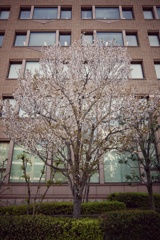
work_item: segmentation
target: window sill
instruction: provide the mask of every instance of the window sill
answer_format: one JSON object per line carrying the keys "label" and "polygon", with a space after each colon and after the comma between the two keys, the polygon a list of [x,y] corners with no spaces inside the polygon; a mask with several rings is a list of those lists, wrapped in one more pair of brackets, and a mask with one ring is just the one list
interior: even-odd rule
{"label": "window sill", "polygon": [[144,78],[129,78],[129,80],[147,80]]}

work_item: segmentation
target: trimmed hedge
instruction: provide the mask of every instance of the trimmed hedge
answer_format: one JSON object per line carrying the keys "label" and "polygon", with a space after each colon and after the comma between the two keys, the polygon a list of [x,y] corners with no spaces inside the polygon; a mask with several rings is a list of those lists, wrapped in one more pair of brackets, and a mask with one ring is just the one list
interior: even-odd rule
{"label": "trimmed hedge", "polygon": [[[126,209],[125,204],[120,202],[114,201],[110,202],[106,201],[102,202],[92,202],[82,203],[81,208],[81,214],[87,215],[90,214],[104,214],[110,211],[120,210],[124,210]],[[73,203],[67,202],[48,202],[50,203],[45,202],[43,203],[42,203],[38,210],[39,215],[40,214],[49,215],[72,215],[73,213]],[[25,205],[21,205],[19,206],[14,206],[4,207],[0,207],[0,215],[24,215],[26,214],[27,206]],[[29,213],[32,214],[32,208],[33,206],[31,204],[30,208]]]}
{"label": "trimmed hedge", "polygon": [[104,201],[102,202],[91,202],[83,203],[81,206],[81,213],[84,214],[104,214],[111,211],[121,210],[125,210],[126,208],[125,204],[121,202],[116,201],[110,202]]}
{"label": "trimmed hedge", "polygon": [[85,218],[76,220],[71,218],[56,218],[47,216],[39,215],[35,217],[31,216],[0,216],[0,240],[67,240],[123,240],[159,240],[160,232],[160,214],[147,210],[136,210],[132,211],[118,211],[108,212],[107,215],[100,219],[95,219]]}
{"label": "trimmed hedge", "polygon": [[103,225],[105,233],[105,240],[155,240],[159,240],[160,238],[160,214],[158,213],[147,210],[133,210],[131,211],[111,212],[107,214],[107,217],[103,218]]}
{"label": "trimmed hedge", "polygon": [[30,216],[0,216],[0,239],[7,240],[65,240],[96,240],[103,240],[103,233],[100,224],[99,220],[95,219],[81,219],[77,220],[69,218],[55,218],[43,216],[38,216],[34,217]]}
{"label": "trimmed hedge", "polygon": [[[107,199],[111,201],[117,201],[125,203],[127,208],[136,208],[145,209],[149,209],[149,205],[148,194],[146,193],[131,192],[123,193],[119,192],[121,193],[113,193],[109,194],[108,198]],[[155,205],[156,209],[160,209],[160,194],[154,193],[154,197]]]}

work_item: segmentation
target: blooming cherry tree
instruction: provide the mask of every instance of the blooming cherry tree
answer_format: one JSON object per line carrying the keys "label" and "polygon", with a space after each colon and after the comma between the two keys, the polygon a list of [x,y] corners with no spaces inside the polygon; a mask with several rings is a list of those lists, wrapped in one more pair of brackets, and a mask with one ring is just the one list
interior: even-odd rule
{"label": "blooming cherry tree", "polygon": [[16,109],[14,109],[8,104],[6,104],[6,116],[5,120],[7,136],[15,142],[39,157],[46,165],[50,166],[53,170],[61,172],[68,180],[69,185],[73,195],[74,209],[73,214],[77,219],[80,215],[80,207],[86,183],[92,174],[96,171],[99,161],[106,152],[117,148],[118,145],[125,128],[125,125],[116,124],[124,108],[128,101],[127,92],[125,89],[126,83],[129,77],[130,67],[130,58],[128,57],[126,48],[118,46],[114,41],[110,41],[106,47],[101,41],[96,41],[92,44],[84,43],[78,41],[73,43],[70,47],[64,48],[58,44],[48,47],[42,48],[42,57],[40,61],[40,68],[34,74],[29,71],[19,75],[18,84],[18,88],[14,93],[14,97],[24,114],[20,116]]}
{"label": "blooming cherry tree", "polygon": [[127,130],[123,136],[123,141],[122,152],[128,152],[127,158],[120,161],[120,163],[124,163],[130,165],[130,160],[139,162],[137,165],[140,169],[140,173],[136,174],[135,168],[132,168],[132,174],[127,176],[126,176],[129,181],[133,182],[138,180],[144,184],[147,188],[149,199],[149,204],[151,209],[155,211],[155,206],[153,194],[153,184],[160,181],[160,119],[160,92],[158,92],[153,95],[148,98],[148,97],[143,96],[143,98],[137,97],[133,94],[128,97],[128,108],[126,104],[126,109],[121,116],[122,117],[121,122],[125,123]]}

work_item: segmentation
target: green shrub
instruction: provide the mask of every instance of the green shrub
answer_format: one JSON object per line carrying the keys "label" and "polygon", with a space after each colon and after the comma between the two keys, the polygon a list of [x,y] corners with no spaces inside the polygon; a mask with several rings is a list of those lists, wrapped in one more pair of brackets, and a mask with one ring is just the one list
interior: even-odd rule
{"label": "green shrub", "polygon": [[126,208],[125,204],[123,203],[122,203],[115,201],[110,202],[104,201],[102,202],[91,202],[83,203],[81,206],[81,213],[84,214],[104,214],[110,211],[121,210],[125,210]]}
{"label": "green shrub", "polygon": [[[128,193],[113,193],[108,196],[108,200],[115,201],[117,201],[125,203],[127,208],[134,208],[149,209],[149,201],[148,194],[146,193],[130,192],[126,192]],[[153,196],[154,194],[155,205],[157,209],[160,209],[160,194],[154,193]]]}
{"label": "green shrub", "polygon": [[45,202],[44,204],[43,202],[39,208],[38,213],[46,215],[71,215],[73,212],[73,204],[70,202],[48,202],[50,203]]}
{"label": "green shrub", "polygon": [[134,210],[130,211],[125,211],[111,212],[107,214],[107,217],[103,218],[103,223],[105,234],[105,239],[108,240],[159,240],[160,238],[160,214],[147,210]]}
{"label": "green shrub", "polygon": [[100,226],[100,220],[94,219],[81,219],[77,220],[69,218],[55,218],[43,216],[39,216],[34,217],[30,216],[6,216],[0,217],[0,239],[7,240],[11,240],[9,239],[16,240],[76,240],[103,240],[103,233]]}
{"label": "green shrub", "polygon": [[[117,202],[111,201],[113,202],[107,202],[102,201],[104,202],[91,202],[83,203],[81,207],[81,213],[85,215],[90,214],[103,214],[109,211],[120,210],[124,210],[125,208],[125,204],[123,203]],[[48,202],[50,203],[44,202],[46,203],[42,203],[39,207],[38,203],[36,206],[37,209],[39,214],[48,215],[72,215],[73,213],[73,203],[67,202]],[[25,205],[21,205],[19,206],[1,207],[0,210],[0,215],[6,215],[4,214],[11,215],[26,215],[27,210],[27,206]],[[33,206],[31,205],[29,210],[29,214],[32,214],[32,210]]]}

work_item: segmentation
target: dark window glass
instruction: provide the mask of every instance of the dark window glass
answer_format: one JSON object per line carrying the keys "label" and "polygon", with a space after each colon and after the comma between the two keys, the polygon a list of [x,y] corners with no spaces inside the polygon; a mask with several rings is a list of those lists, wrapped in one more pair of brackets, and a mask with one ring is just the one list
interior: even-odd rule
{"label": "dark window glass", "polygon": [[5,34],[1,34],[0,32],[0,46],[2,46],[4,35]]}
{"label": "dark window glass", "polygon": [[128,33],[130,34],[126,34],[127,45],[130,46],[138,46],[137,35],[136,34],[132,34]]}
{"label": "dark window glass", "polygon": [[30,17],[30,9],[21,9],[20,15],[20,19],[29,19]]}
{"label": "dark window glass", "polygon": [[126,19],[133,19],[133,14],[132,9],[122,9],[123,13],[123,18]]}
{"label": "dark window glass", "polygon": [[16,36],[14,46],[25,46],[26,44],[26,34],[25,33],[23,34],[16,34]]}
{"label": "dark window glass", "polygon": [[57,7],[55,8],[34,8],[33,20],[34,19],[55,19],[57,18],[57,14],[58,10],[57,12]]}
{"label": "dark window glass", "polygon": [[118,7],[114,8],[102,8],[96,7],[96,19],[118,19],[120,18],[119,9]]}
{"label": "dark window glass", "polygon": [[92,19],[92,9],[90,8],[84,9],[86,8],[82,8],[81,14],[82,14],[81,18],[82,16],[82,19]]}
{"label": "dark window glass", "polygon": [[71,19],[71,9],[61,8],[61,19]]}
{"label": "dark window glass", "polygon": [[123,45],[123,42],[122,33],[112,32],[97,32],[97,35],[98,39],[105,41],[107,45],[107,43],[108,41],[113,39],[118,43],[116,44]]}
{"label": "dark window glass", "polygon": [[29,46],[47,46],[54,45],[55,41],[55,32],[33,32],[35,33],[31,33],[30,36]]}
{"label": "dark window glass", "polygon": [[71,42],[71,35],[69,34],[60,34],[60,42],[61,46],[70,46]]}

